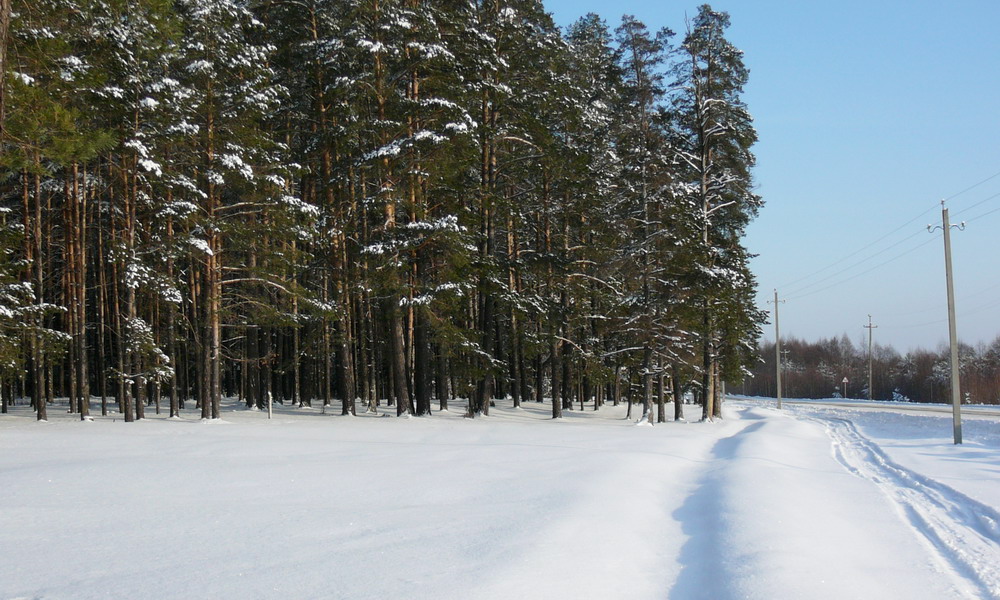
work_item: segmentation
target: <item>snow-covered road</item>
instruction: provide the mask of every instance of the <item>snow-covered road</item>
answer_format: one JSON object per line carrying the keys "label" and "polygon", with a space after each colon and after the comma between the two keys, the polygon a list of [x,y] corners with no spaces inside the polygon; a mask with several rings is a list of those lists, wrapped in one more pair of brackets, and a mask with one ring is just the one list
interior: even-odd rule
{"label": "snow-covered road", "polygon": [[[783,404],[802,406],[828,406],[855,409],[865,409],[898,412],[910,412],[927,413],[952,414],[953,410],[952,406],[947,404],[934,404],[895,402],[886,402],[859,400],[824,399],[820,400],[785,400]],[[962,405],[961,410],[963,416],[976,417],[1000,417],[1000,407],[980,405]]]}
{"label": "snow-covered road", "polygon": [[731,599],[742,598],[1000,598],[1000,515],[1000,420],[983,418],[969,424],[964,447],[950,445],[950,418],[795,405],[780,411],[767,403],[732,401],[722,421],[639,426],[624,419],[624,406],[569,414],[558,423],[548,419],[545,405],[495,409],[490,418],[466,420],[456,411],[419,419],[344,417],[282,407],[271,422],[261,413],[230,408],[222,422],[152,418],[143,423],[79,422],[55,409],[50,423],[35,423],[23,406],[0,418],[0,545],[8,559],[0,562],[0,598],[420,598],[447,599],[568,598]]}

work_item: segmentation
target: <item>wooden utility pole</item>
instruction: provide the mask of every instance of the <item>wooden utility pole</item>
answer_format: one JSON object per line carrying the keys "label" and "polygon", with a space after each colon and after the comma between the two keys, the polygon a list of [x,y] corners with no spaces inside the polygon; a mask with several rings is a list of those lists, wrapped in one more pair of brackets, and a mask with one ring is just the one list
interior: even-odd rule
{"label": "wooden utility pole", "polygon": [[873,329],[879,327],[872,324],[872,317],[869,313],[868,318],[868,325],[862,326],[869,330],[868,359],[868,399],[869,401],[873,399],[873,375],[872,364],[873,366],[872,353],[872,337]]}

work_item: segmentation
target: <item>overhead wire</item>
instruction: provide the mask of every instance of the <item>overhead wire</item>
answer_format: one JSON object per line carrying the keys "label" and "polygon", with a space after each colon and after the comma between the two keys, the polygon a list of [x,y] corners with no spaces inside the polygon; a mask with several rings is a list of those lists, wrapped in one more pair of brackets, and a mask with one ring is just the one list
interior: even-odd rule
{"label": "overhead wire", "polygon": [[[904,223],[866,245],[821,268],[806,274],[777,288],[780,289],[792,288],[786,295],[787,299],[800,298],[829,289],[854,278],[867,273],[925,245],[929,242],[918,245],[905,252],[864,271],[836,283],[812,291],[806,292],[815,285],[819,285],[869,261],[923,232],[918,231],[868,256],[816,281],[798,287],[794,285],[814,277],[856,256],[878,244],[916,221],[939,206],[935,204],[924,210]],[[948,201],[956,198],[990,181],[1000,177],[999,171],[947,197],[942,201]],[[972,209],[1000,196],[999,192],[981,200],[955,213],[960,214]],[[998,208],[965,220],[970,222],[981,218],[1000,210]]]}
{"label": "overhead wire", "polygon": [[841,285],[877,269],[898,259],[924,246],[936,241],[936,236],[929,239],[887,260],[837,282],[821,288],[789,297],[784,298],[787,300],[794,300],[810,296],[815,294]]}
{"label": "overhead wire", "polygon": [[[991,308],[1000,307],[1000,301],[995,300],[968,310],[958,310],[958,316],[963,317],[981,312]],[[932,321],[914,324],[902,325],[883,324],[884,328],[893,329],[911,328],[941,324],[947,322],[946,317]],[[955,212],[951,215],[955,217],[984,204],[989,201],[1000,197],[1000,191],[976,202]],[[999,282],[958,298],[959,306],[967,300],[971,299],[1000,287]],[[1000,176],[1000,171],[945,199],[945,201],[950,200]],[[897,317],[904,317],[941,309],[939,306],[893,315]],[[963,225],[1000,211],[999,207],[962,221]]]}
{"label": "overhead wire", "polygon": [[1000,176],[1000,170],[992,175],[946,198],[943,200],[947,201],[955,198],[966,193],[967,192],[978,187],[983,184],[988,182]]}
{"label": "overhead wire", "polygon": [[[986,293],[994,290],[1000,287],[1000,281],[993,284],[957,298],[958,302],[962,303]],[[901,313],[895,313],[892,317],[906,317],[920,314],[936,310],[943,310],[944,300],[942,297],[941,301],[934,306]]]}
{"label": "overhead wire", "polygon": [[[974,308],[966,310],[956,309],[957,317],[965,317],[971,315],[977,314],[985,310],[1000,307],[1000,300],[994,300],[984,304],[979,305]],[[909,329],[926,326],[942,324],[947,322],[947,318],[941,318],[936,320],[919,323],[914,323],[903,325],[895,325],[883,323],[879,325],[888,329]]]}
{"label": "overhead wire", "polygon": [[1000,191],[999,193],[994,194],[967,207],[955,212],[952,216],[957,216],[974,208],[983,204],[988,201],[998,197],[1000,197]]}
{"label": "overhead wire", "polygon": [[965,220],[965,224],[966,223],[972,222],[994,213],[1000,211],[1000,207],[991,210],[971,218]]}
{"label": "overhead wire", "polygon": [[822,268],[807,274],[797,279],[778,287],[778,289],[784,289],[792,286],[800,282],[829,269],[855,256],[877,244],[892,235],[916,221],[929,212],[935,209],[938,205],[933,205],[906,222],[863,247],[833,262]]}
{"label": "overhead wire", "polygon": [[[785,300],[796,300],[814,295],[842,285],[878,269],[940,239],[940,233],[877,264],[858,272],[817,288],[813,288],[847,273],[896,247],[926,231],[922,228],[878,250],[873,253],[817,280],[793,288],[784,295]],[[895,228],[862,247],[823,267],[785,284],[785,288],[807,281],[871,249],[914,223],[946,202],[954,199],[1000,176],[999,171],[949,196],[937,204],[929,207]],[[953,217],[964,214],[993,200],[1000,197],[999,191],[953,213]],[[962,317],[1000,306],[1000,301],[992,301],[987,304],[977,306],[969,310],[960,310],[958,314]],[[895,325],[885,324],[887,328],[898,329],[906,329],[942,324],[948,319],[937,319],[929,322],[904,325]],[[1000,211],[1000,206],[964,220],[964,223],[973,222]],[[979,295],[1000,286],[996,284],[959,299],[961,301]],[[924,313],[939,307],[912,312],[907,314]]]}
{"label": "overhead wire", "polygon": [[873,254],[825,277],[809,284],[795,288],[793,287],[791,291],[786,291],[785,295],[792,295],[799,294],[812,287],[820,284],[875,258],[881,254],[915,237],[924,231],[919,230],[902,239],[884,248],[877,254]]}

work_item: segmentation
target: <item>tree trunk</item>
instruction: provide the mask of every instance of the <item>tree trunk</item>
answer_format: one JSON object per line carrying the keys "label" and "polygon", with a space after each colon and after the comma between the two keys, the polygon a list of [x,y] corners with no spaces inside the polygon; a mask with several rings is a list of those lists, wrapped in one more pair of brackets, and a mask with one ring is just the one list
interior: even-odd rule
{"label": "tree trunk", "polygon": [[416,321],[414,343],[415,348],[414,381],[414,386],[416,401],[416,414],[421,415],[431,414],[431,392],[430,377],[433,362],[430,344],[429,325],[424,307],[418,305],[415,309],[414,316]]}
{"label": "tree trunk", "polygon": [[[535,385],[535,403],[544,403],[544,360],[540,354],[534,359]],[[557,418],[555,412],[553,414],[553,418]]]}
{"label": "tree trunk", "polygon": [[[40,157],[36,151],[35,156],[34,195],[34,215],[33,230],[35,279],[34,288],[36,302],[39,307],[43,304],[44,292],[42,241],[42,193],[39,173],[40,169]],[[35,323],[36,331],[32,339],[33,364],[34,368],[33,398],[37,415],[37,420],[42,421],[47,420],[47,409],[46,386],[44,362],[45,362],[43,339],[41,331],[44,326],[44,316],[40,310]]]}
{"label": "tree trunk", "polygon": [[407,413],[413,413],[407,382],[405,344],[402,320],[398,305],[390,299],[385,302],[388,315],[391,343],[392,374],[395,400],[397,405],[397,416]]}
{"label": "tree trunk", "polygon": [[437,368],[435,373],[436,379],[436,393],[439,404],[439,410],[444,411],[448,410],[449,394],[449,361],[442,346],[438,345],[436,354]]}
{"label": "tree trunk", "polygon": [[712,404],[713,408],[713,418],[722,418],[722,406],[724,391],[724,385],[720,379],[720,365],[718,360],[713,360],[713,393],[716,394]]}
{"label": "tree trunk", "polygon": [[647,342],[643,352],[642,373],[642,385],[643,389],[642,406],[642,417],[652,422],[652,417],[650,411],[652,392],[652,356],[653,352]]}
{"label": "tree trunk", "polygon": [[657,386],[657,423],[666,423],[665,400],[665,380],[664,372],[662,364],[658,365]]}
{"label": "tree trunk", "polygon": [[86,286],[87,264],[86,251],[87,211],[87,196],[86,171],[83,172],[83,190],[81,194],[78,165],[74,161],[73,168],[73,193],[77,216],[74,223],[76,243],[75,285],[76,289],[76,364],[79,396],[79,407],[81,420],[85,420],[90,416],[89,404],[90,394],[86,332]]}
{"label": "tree trunk", "polygon": [[678,365],[675,362],[672,366],[671,380],[673,401],[674,401],[674,421],[680,421],[684,419],[683,410],[683,387],[681,382],[680,373]]}
{"label": "tree trunk", "polygon": [[713,375],[714,367],[714,359],[712,349],[712,321],[708,304],[706,299],[703,309],[703,325],[704,337],[702,345],[702,364],[703,368],[702,377],[702,420],[705,421],[711,420],[714,410],[713,406],[714,394],[714,379]]}
{"label": "tree trunk", "polygon": [[347,287],[346,239],[338,234],[336,243],[333,249],[335,260],[334,269],[340,276],[334,285],[338,304],[341,308],[341,318],[339,322],[337,331],[336,348],[338,391],[342,399],[342,414],[356,415],[356,395],[355,372],[352,353],[353,339],[351,327],[351,316],[353,312]]}
{"label": "tree trunk", "polygon": [[[562,418],[562,403],[560,397],[561,386],[560,383],[560,375],[561,367],[559,343],[556,339],[555,331],[551,332],[551,340],[549,351],[550,356],[552,405],[552,418]],[[549,327],[555,327],[554,325]]]}

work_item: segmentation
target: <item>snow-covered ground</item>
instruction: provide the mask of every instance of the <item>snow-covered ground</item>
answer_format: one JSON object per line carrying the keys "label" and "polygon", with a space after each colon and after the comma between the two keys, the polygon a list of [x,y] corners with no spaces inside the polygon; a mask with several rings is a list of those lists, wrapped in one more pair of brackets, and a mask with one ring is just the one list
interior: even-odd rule
{"label": "snow-covered ground", "polygon": [[489,418],[463,419],[460,409],[423,418],[322,415],[318,409],[280,408],[271,421],[265,413],[229,407],[220,422],[201,422],[191,409],[180,420],[155,417],[131,425],[101,417],[82,423],[52,407],[48,423],[37,423],[23,405],[0,417],[0,598],[172,598],[689,599],[1000,598],[1000,418],[968,418],[964,445],[951,444],[951,417],[797,405],[778,411],[770,401],[732,400],[720,421],[639,426],[625,419],[624,406],[569,414],[558,423],[547,418],[547,405],[494,409]]}

